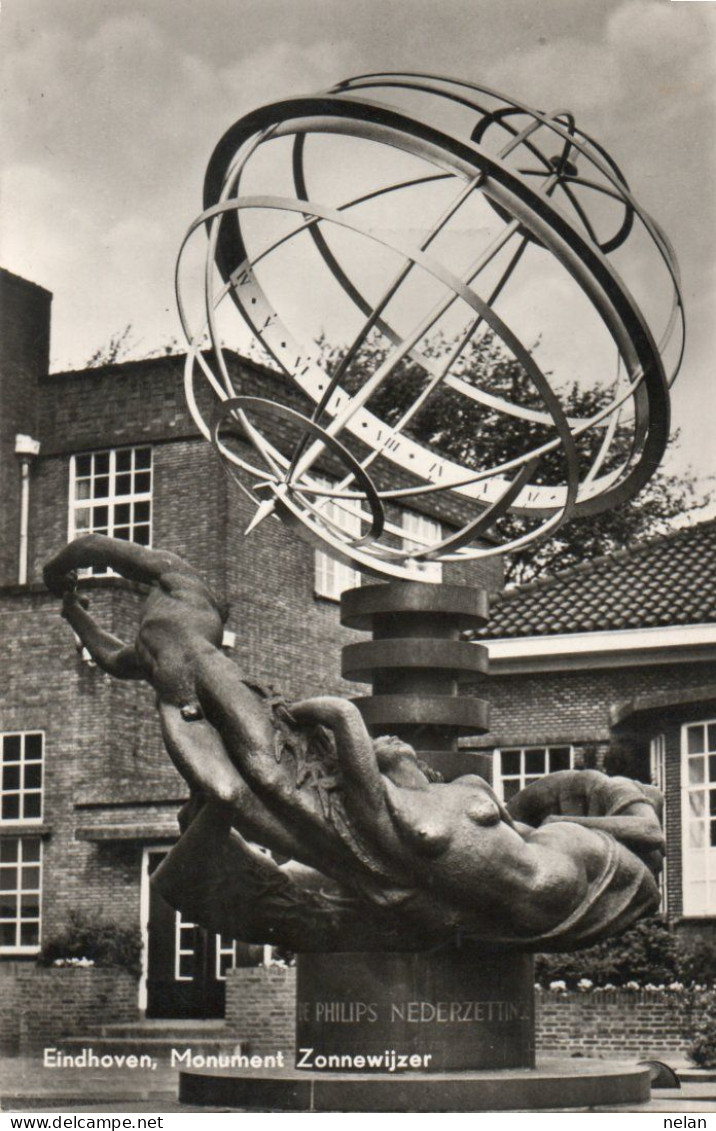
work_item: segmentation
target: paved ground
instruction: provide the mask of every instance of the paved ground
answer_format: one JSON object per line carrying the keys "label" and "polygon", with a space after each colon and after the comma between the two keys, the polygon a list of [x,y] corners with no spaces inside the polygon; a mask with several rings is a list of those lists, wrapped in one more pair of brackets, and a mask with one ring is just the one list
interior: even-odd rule
{"label": "paved ground", "polygon": [[[0,1111],[7,1112],[133,1112],[151,1114],[229,1110],[188,1107],[176,1101],[178,1072],[160,1063],[155,1071],[118,1069],[104,1070],[57,1069],[43,1068],[37,1057],[0,1057]],[[655,1112],[683,1114],[716,1112],[716,1073],[714,1079],[685,1083],[680,1090],[656,1090],[650,1103],[638,1106],[603,1107],[571,1110]]]}

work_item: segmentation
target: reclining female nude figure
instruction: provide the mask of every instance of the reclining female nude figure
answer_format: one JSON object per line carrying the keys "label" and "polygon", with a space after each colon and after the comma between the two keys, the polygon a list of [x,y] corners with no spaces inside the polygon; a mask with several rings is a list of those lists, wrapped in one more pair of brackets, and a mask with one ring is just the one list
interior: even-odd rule
{"label": "reclining female nude figure", "polygon": [[[154,689],[165,746],[193,794],[183,816],[184,833],[155,876],[162,894],[188,917],[211,929],[250,942],[271,942],[302,950],[418,949],[465,937],[528,949],[563,950],[587,945],[624,928],[658,906],[657,872],[664,849],[653,791],[625,778],[611,779],[595,771],[563,771],[527,787],[505,807],[485,781],[471,774],[447,783],[430,781],[410,747],[392,738],[371,739],[353,703],[327,696],[288,704],[245,681],[237,665],[220,649],[224,623],[216,600],[198,573],[178,556],[91,534],[67,545],[45,566],[45,583],[63,602],[62,613],[98,665],[116,678],[146,680]],[[134,643],[127,645],[98,626],[77,591],[76,571],[88,567],[111,568],[125,578],[149,586]]]}

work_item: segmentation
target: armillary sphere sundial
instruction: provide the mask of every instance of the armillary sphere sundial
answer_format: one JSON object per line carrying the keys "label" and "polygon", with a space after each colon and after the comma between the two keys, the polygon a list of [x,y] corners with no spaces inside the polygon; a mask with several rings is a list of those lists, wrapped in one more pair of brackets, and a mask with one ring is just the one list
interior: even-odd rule
{"label": "armillary sphere sundial", "polygon": [[[305,536],[323,541],[333,554],[381,578],[417,579],[426,560],[463,562],[511,550],[553,533],[573,516],[596,514],[630,499],[656,470],[668,437],[668,388],[678,371],[683,347],[683,312],[676,259],[665,234],[636,201],[618,165],[563,109],[542,113],[480,85],[423,75],[377,74],[348,79],[322,95],[284,100],[251,112],[227,131],[208,162],[203,211],[187,234],[206,229],[205,309],[190,316],[178,267],[179,307],[190,346],[186,376],[187,398],[196,422],[259,509],[257,520],[278,508]],[[291,404],[238,395],[224,353],[251,339],[267,362],[287,374],[313,406],[308,416]],[[456,450],[447,428],[430,430],[425,420],[436,403],[483,430],[509,417],[516,454]],[[391,510],[398,504],[420,507],[437,494],[454,502],[458,518],[445,538],[404,547]],[[524,376],[527,398],[493,387],[490,369],[470,363],[486,335]],[[574,418],[567,395],[574,382],[599,384],[602,394],[588,414]],[[338,474],[331,483],[318,473],[317,461],[329,454]],[[335,361],[316,345],[321,332],[341,348]],[[197,381],[209,383],[215,404],[197,394]],[[250,454],[231,443],[237,424]],[[519,519],[504,536],[504,515]],[[279,436],[300,437],[283,449]]]}
{"label": "armillary sphere sundial", "polygon": [[[589,947],[657,909],[664,846],[655,789],[593,770],[562,770],[530,783],[506,804],[491,787],[485,760],[459,750],[457,738],[488,730],[487,702],[458,690],[459,681],[485,682],[487,649],[459,636],[487,622],[487,594],[471,585],[436,583],[430,563],[471,564],[549,535],[574,516],[593,515],[629,500],[656,470],[669,434],[669,393],[684,347],[683,313],[676,259],[664,233],[637,202],[616,162],[561,108],[542,113],[480,85],[423,75],[383,74],[348,79],[324,94],[283,100],[245,115],[221,139],[208,164],[203,211],[189,231],[176,273],[180,312],[189,343],[185,394],[197,425],[251,504],[247,531],[276,518],[381,582],[351,589],[342,596],[342,623],[375,635],[343,648],[342,674],[373,683],[372,694],[353,701],[325,696],[288,704],[245,680],[238,664],[221,652],[221,610],[197,571],[171,554],[91,535],[62,549],[45,567],[46,583],[63,601],[63,614],[101,667],[120,678],[144,678],[155,688],[167,752],[192,789],[179,840],[151,880],[159,892],[190,921],[246,942],[280,944],[297,952],[296,1071],[275,1078],[228,1072],[182,1072],[179,1097],[200,1104],[324,1110],[491,1110],[635,1102],[649,1097],[649,1070],[581,1062],[535,1064],[532,952]],[[101,631],[75,594],[76,568],[106,565],[149,586],[135,647]],[[260,396],[241,388],[242,356],[259,362]],[[406,542],[400,513],[406,509],[439,521],[417,523]]]}

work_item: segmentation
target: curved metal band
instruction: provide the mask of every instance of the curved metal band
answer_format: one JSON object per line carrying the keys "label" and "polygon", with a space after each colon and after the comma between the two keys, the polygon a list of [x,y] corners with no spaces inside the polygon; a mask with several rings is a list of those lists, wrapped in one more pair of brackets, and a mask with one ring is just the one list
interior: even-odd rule
{"label": "curved metal band", "polygon": [[[372,516],[371,528],[367,534],[357,539],[347,539],[349,545],[360,546],[380,538],[385,524],[385,512],[381,501],[371,479],[349,450],[338,440],[298,411],[269,399],[251,396],[238,396],[222,402],[216,409],[210,438],[220,456],[244,470],[265,480],[265,470],[257,468],[238,457],[220,442],[219,430],[229,417],[236,413],[243,414],[252,408],[268,410],[284,420],[299,424],[318,439],[345,464],[362,488]],[[277,479],[275,486],[297,494],[312,493],[308,484],[303,486]],[[331,522],[330,518],[314,511],[322,522]],[[247,433],[251,440],[251,432]]]}

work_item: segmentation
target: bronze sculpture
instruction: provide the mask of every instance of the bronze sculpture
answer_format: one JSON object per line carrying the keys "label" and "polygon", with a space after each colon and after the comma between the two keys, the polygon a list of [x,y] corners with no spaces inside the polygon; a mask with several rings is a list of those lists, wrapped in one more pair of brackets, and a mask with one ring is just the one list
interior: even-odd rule
{"label": "bronze sculpture", "polygon": [[[529,949],[564,949],[591,944],[659,906],[654,874],[658,869],[664,842],[649,790],[626,779],[610,779],[595,771],[563,771],[524,788],[505,807],[485,780],[469,774],[448,783],[431,780],[410,746],[393,738],[371,738],[355,705],[330,696],[285,705],[246,683],[236,664],[220,651],[222,618],[216,601],[195,570],[176,556],[99,535],[88,535],[68,545],[45,566],[46,585],[63,600],[62,614],[101,668],[119,679],[144,679],[154,688],[166,749],[194,793],[184,819],[189,847],[199,841],[199,831],[212,842],[215,855],[198,853],[204,882],[188,882],[188,846],[180,842],[175,850],[184,870],[168,860],[158,881],[188,917],[247,942],[272,942],[304,950],[415,950],[457,938]],[[76,571],[90,566],[113,569],[126,578],[150,585],[134,645],[126,645],[97,626],[76,590]],[[254,841],[285,860],[281,865],[249,844]],[[214,898],[219,889],[234,892],[232,900]]]}

